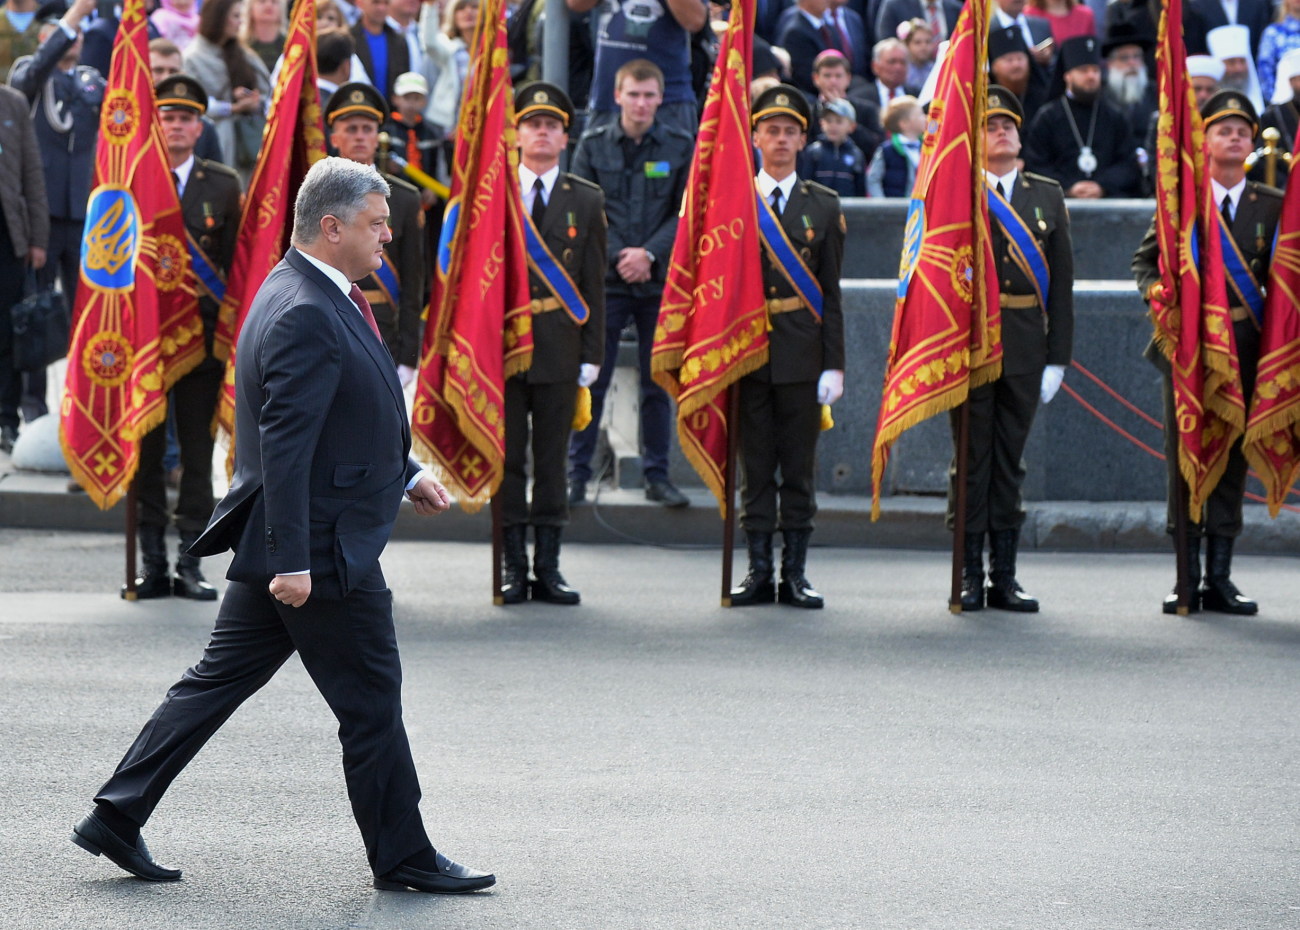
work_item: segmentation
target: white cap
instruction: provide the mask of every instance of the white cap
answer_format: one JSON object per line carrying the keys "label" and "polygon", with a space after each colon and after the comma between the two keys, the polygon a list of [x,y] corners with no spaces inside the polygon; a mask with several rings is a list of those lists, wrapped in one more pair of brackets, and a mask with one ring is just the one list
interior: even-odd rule
{"label": "white cap", "polygon": [[1187,57],[1187,70],[1190,78],[1205,77],[1210,78],[1217,82],[1223,79],[1225,71],[1223,63],[1218,59],[1209,55],[1192,55]]}
{"label": "white cap", "polygon": [[1300,48],[1295,48],[1282,55],[1278,62],[1274,92],[1271,103],[1284,103],[1291,100],[1295,96],[1290,83],[1291,78],[1300,76]]}
{"label": "white cap", "polygon": [[403,96],[413,93],[417,93],[428,97],[429,89],[427,81],[423,76],[415,72],[405,72],[396,78],[393,92],[394,96]]}
{"label": "white cap", "polygon": [[1212,29],[1206,34],[1207,44],[1211,55],[1222,62],[1231,59],[1245,59],[1249,76],[1245,94],[1249,98],[1257,113],[1263,113],[1264,102],[1253,55],[1250,49],[1250,32],[1248,27],[1241,25],[1227,25]]}

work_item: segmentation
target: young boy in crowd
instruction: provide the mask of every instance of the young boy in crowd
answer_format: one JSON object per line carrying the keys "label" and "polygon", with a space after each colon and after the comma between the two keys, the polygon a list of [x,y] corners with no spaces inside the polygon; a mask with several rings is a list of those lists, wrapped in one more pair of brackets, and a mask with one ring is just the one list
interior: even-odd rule
{"label": "young boy in crowd", "polygon": [[824,101],[819,108],[821,132],[816,140],[807,147],[804,157],[805,170],[799,171],[800,175],[832,189],[841,196],[860,197],[866,195],[865,170],[865,159],[861,150],[849,137],[856,127],[855,113],[852,105],[846,98]]}
{"label": "young boy in crowd", "polygon": [[889,137],[876,151],[867,172],[867,190],[870,197],[909,197],[913,188],[920,156],[921,140],[926,124],[924,111],[917,99],[911,96],[902,96],[891,101],[886,110],[883,122]]}
{"label": "young boy in crowd", "polygon": [[[391,100],[393,106],[390,119],[383,130],[389,134],[391,152],[432,177],[438,177],[438,161],[442,135],[422,117],[428,101],[428,83],[422,75],[414,72],[405,72],[396,79]],[[421,204],[427,211],[437,200],[433,191],[420,187]],[[393,170],[394,175],[402,176],[401,170]]]}

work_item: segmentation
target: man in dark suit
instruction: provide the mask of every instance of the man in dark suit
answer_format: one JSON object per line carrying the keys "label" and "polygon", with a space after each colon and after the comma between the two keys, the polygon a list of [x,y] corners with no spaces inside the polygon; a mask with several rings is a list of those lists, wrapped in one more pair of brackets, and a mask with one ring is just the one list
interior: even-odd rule
{"label": "man in dark suit", "polygon": [[401,715],[401,673],[389,592],[379,562],[405,492],[421,515],[448,509],[448,493],[409,456],[410,438],[402,393],[368,307],[353,283],[375,269],[388,234],[387,184],[372,168],[329,157],[311,167],[296,197],[293,246],[257,291],[241,333],[236,370],[236,456],[233,483],[192,553],[209,556],[233,548],[228,587],[203,658],[175,684],[95,799],[95,810],[74,827],[73,842],[147,881],[176,881],[182,873],[155,864],[139,832],[173,780],[237,707],[264,685],[295,651],[339,721],[345,779],[377,888],[449,893],[478,890],[494,883],[494,876],[458,865],[431,847],[418,811],[420,789]]}
{"label": "man in dark suit", "polygon": [[1051,72],[1049,67],[1053,61],[1055,52],[1050,23],[1046,18],[1027,16],[1024,12],[1027,0],[996,0],[993,18],[989,27],[993,30],[1014,27],[1019,29],[1036,66],[1046,76],[1050,76]]}
{"label": "man in dark suit", "polygon": [[834,47],[845,53],[852,67],[864,69],[868,60],[873,43],[869,40],[869,32],[860,14],[849,6],[845,0],[830,0],[824,20],[830,28],[834,42]]}
{"label": "man in dark suit", "polygon": [[[423,333],[423,310],[428,301],[426,262],[425,222],[419,191],[406,181],[385,173],[391,191],[389,202],[392,237],[384,246],[385,259],[381,269],[360,282],[362,292],[371,305],[385,343],[391,354],[404,387],[414,379]],[[340,86],[330,97],[323,112],[331,146],[342,156],[365,165],[374,165],[378,149],[379,131],[389,112],[387,103],[374,86],[361,82],[352,82]]]}
{"label": "man in dark suit", "polygon": [[880,7],[876,23],[876,34],[878,38],[895,37],[898,25],[909,20],[919,18],[936,27],[935,42],[949,38],[960,14],[962,6],[961,0],[884,0]]}
{"label": "man in dark suit", "polygon": [[[1202,106],[1213,200],[1228,217],[1228,228],[1249,273],[1245,276],[1261,301],[1273,256],[1273,242],[1283,199],[1282,191],[1246,179],[1244,161],[1252,149],[1259,124],[1253,107],[1245,95],[1235,91],[1219,91]],[[1258,603],[1242,595],[1230,578],[1234,540],[1241,534],[1247,466],[1239,438],[1231,450],[1226,468],[1201,513],[1188,515],[1188,574],[1193,592],[1190,608],[1244,615],[1256,614]],[[1256,387],[1261,325],[1243,300],[1247,295],[1241,286],[1229,286],[1228,298],[1233,324],[1233,343],[1241,373],[1245,405],[1248,410]],[[1175,534],[1176,508],[1186,503],[1177,501],[1178,437],[1169,362],[1153,342],[1144,353],[1165,376],[1165,451],[1168,474],[1168,534]],[[1132,259],[1132,270],[1139,290],[1149,302],[1160,283],[1159,248],[1154,222]],[[1196,590],[1201,580],[1200,548],[1202,535],[1206,541],[1205,582]],[[1173,614],[1178,609],[1176,592],[1164,599],[1163,612]]]}
{"label": "man in dark suit", "polygon": [[[1249,51],[1252,59],[1258,56],[1263,30],[1274,21],[1274,4],[1267,0],[1235,0],[1236,18],[1229,20],[1223,0],[1190,0],[1184,15],[1184,24],[1188,54],[1202,54],[1209,53],[1207,35],[1212,29],[1231,24],[1246,26],[1250,32],[1250,42]],[[1264,89],[1266,99],[1272,92],[1272,87]]]}
{"label": "man in dark suit", "polygon": [[[805,608],[822,608],[824,600],[806,578],[806,557],[815,515],[815,450],[822,423],[822,408],[842,396],[845,355],[840,279],[845,227],[838,196],[830,189],[797,177],[797,157],[805,146],[812,113],[808,100],[791,85],[777,85],[756,97],[751,114],[752,140],[762,159],[756,179],[765,241],[761,257],[769,323],[769,362],[739,381],[741,486],[740,522],[747,539],[749,561],[747,577],[730,593],[733,607],[779,602]],[[774,583],[773,538],[778,527],[784,534],[780,586]]]}
{"label": "man in dark suit", "polygon": [[[1001,378],[970,391],[962,605],[963,610],[978,610],[985,606],[1024,612],[1038,611],[1038,601],[1025,593],[1015,578],[1019,531],[1025,515],[1019,492],[1025,476],[1022,456],[1039,402],[1048,403],[1058,390],[1071,357],[1073,325],[1073,256],[1067,211],[1061,187],[1051,179],[1017,170],[1023,116],[1019,99],[1007,89],[992,84],[989,88],[986,124],[985,173],[989,185],[994,262],[999,274],[1003,358]],[[951,528],[955,517],[955,465],[950,474],[948,522]],[[990,561],[989,586],[984,589],[983,554],[985,535],[989,538]],[[959,440],[960,411],[951,415],[955,448]]]}
{"label": "man in dark suit", "polygon": [[[599,376],[605,348],[605,279],[607,236],[603,191],[597,184],[559,170],[559,158],[566,148],[575,110],[566,94],[554,85],[539,81],[520,86],[515,101],[520,157],[518,176],[529,228],[530,273],[533,353],[529,369],[508,379],[505,386],[505,458],[503,479],[498,493],[503,535],[502,602],[516,604],[528,598],[571,606],[580,602],[579,592],[569,586],[559,570],[560,538],[569,518],[567,483],[568,447],[578,388],[591,386]],[[530,524],[534,532],[533,582],[528,582],[526,536]],[[529,503],[527,465],[530,446],[532,455],[532,499]]]}
{"label": "man in dark suit", "polygon": [[195,78],[180,73],[156,83],[157,105],[171,169],[178,190],[191,256],[192,275],[208,353],[199,365],[176,382],[168,397],[175,420],[182,472],[174,516],[181,543],[174,574],[169,574],[165,536],[170,517],[167,504],[164,461],[168,427],[162,423],[143,437],[135,485],[138,508],[142,572],[136,580],[136,597],[143,599],[172,595],[196,600],[216,600],[217,591],[202,575],[198,558],[187,552],[209,521],[213,510],[212,467],[214,444],[211,426],[226,366],[211,354],[221,299],[212,287],[220,291],[232,263],[242,208],[242,196],[238,174],[225,165],[197,158],[194,151],[204,127],[199,118],[206,111],[208,94]]}
{"label": "man in dark suit", "polygon": [[819,54],[829,48],[843,52],[825,19],[830,0],[798,0],[795,6],[785,10],[776,44],[786,50],[790,57],[791,82],[806,93],[815,94],[816,89],[812,79],[813,63]]}
{"label": "man in dark suit", "polygon": [[904,84],[907,76],[908,58],[905,44],[897,38],[885,38],[878,41],[874,47],[871,66],[875,79],[870,85],[871,100],[878,105],[882,118],[891,101],[903,96],[919,96],[920,88]]}
{"label": "man in dark suit", "polygon": [[351,31],[356,44],[356,53],[376,89],[380,91],[384,100],[391,98],[397,77],[410,70],[410,51],[405,37],[389,23],[387,18],[388,0],[355,0],[360,15]]}

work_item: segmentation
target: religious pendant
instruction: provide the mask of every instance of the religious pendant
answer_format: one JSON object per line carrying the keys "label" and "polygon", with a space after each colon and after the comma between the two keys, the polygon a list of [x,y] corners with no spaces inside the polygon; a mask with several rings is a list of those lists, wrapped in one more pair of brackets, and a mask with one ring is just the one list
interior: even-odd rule
{"label": "religious pendant", "polygon": [[1087,175],[1091,175],[1098,168],[1098,161],[1090,146],[1085,145],[1081,147],[1077,161],[1077,165],[1080,171]]}

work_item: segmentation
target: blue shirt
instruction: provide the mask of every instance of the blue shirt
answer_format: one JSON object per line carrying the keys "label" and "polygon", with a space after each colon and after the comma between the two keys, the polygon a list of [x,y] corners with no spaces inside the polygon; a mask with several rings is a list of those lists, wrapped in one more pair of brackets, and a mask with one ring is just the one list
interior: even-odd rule
{"label": "blue shirt", "polygon": [[598,27],[590,108],[597,113],[617,110],[613,97],[615,74],[623,64],[636,59],[648,59],[661,69],[665,77],[664,105],[696,101],[691,79],[690,35],[677,22],[662,0],[604,0],[598,12]]}
{"label": "blue shirt", "polygon": [[387,35],[385,31],[381,31],[378,35],[372,34],[368,30],[363,29],[370,52],[373,66],[370,76],[375,87],[387,98],[390,85],[388,78],[388,58]]}

